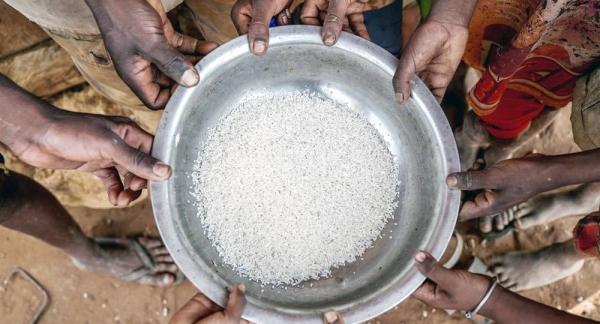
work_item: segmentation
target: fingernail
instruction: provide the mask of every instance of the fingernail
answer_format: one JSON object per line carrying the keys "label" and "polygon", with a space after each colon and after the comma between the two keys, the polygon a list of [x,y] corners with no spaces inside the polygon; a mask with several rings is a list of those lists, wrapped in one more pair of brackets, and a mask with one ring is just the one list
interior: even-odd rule
{"label": "fingernail", "polygon": [[258,54],[262,54],[265,52],[266,48],[266,42],[263,40],[255,40],[253,44],[253,49],[254,53]]}
{"label": "fingernail", "polygon": [[327,323],[332,324],[336,322],[338,320],[338,316],[336,312],[332,311],[327,311],[324,316]]}
{"label": "fingernail", "polygon": [[154,165],[153,170],[154,174],[160,177],[163,177],[167,175],[169,171],[169,166],[161,162],[158,162]]}
{"label": "fingernail", "polygon": [[199,77],[198,72],[194,69],[188,69],[183,75],[181,79],[181,84],[187,87],[191,87],[196,85],[199,81]]}
{"label": "fingernail", "polygon": [[404,103],[404,95],[401,93],[396,93],[396,98],[397,102],[402,103]]}
{"label": "fingernail", "polygon": [[323,41],[325,45],[331,46],[335,44],[336,38],[334,33],[328,32],[323,37]]}
{"label": "fingernail", "polygon": [[289,9],[285,9],[285,16],[289,19],[293,18],[292,17],[291,13]]}
{"label": "fingernail", "polygon": [[426,254],[424,252],[420,251],[418,251],[415,255],[415,257],[416,261],[420,263],[424,261],[425,261],[426,257]]}
{"label": "fingernail", "polygon": [[458,179],[453,175],[449,175],[451,176],[448,176],[446,181],[448,186],[451,187],[455,187],[457,185],[458,181]]}
{"label": "fingernail", "polygon": [[241,284],[239,284],[238,287],[241,292],[245,293],[246,290],[245,285]]}

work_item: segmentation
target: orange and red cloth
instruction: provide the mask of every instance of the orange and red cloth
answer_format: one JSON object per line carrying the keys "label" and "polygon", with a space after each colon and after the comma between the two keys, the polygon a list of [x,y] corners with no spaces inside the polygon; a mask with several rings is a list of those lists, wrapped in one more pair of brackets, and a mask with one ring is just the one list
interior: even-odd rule
{"label": "orange and red cloth", "polygon": [[595,212],[581,219],[573,230],[573,240],[575,249],[581,254],[598,258],[600,258],[600,212]]}
{"label": "orange and red cloth", "polygon": [[577,77],[589,71],[600,62],[600,0],[479,0],[469,26],[469,39],[463,59],[466,64],[481,71],[483,76],[469,93],[467,98],[470,105],[479,116],[481,124],[496,138],[507,139],[513,138],[527,128],[531,121],[546,107],[560,108],[565,106],[570,102]]}

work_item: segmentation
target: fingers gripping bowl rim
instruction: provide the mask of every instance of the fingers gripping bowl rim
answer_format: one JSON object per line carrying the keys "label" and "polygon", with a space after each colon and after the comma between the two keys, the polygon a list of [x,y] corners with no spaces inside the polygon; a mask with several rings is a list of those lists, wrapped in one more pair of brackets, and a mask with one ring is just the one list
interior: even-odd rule
{"label": "fingers gripping bowl rim", "polygon": [[[225,305],[229,289],[238,282],[245,283],[248,303],[243,318],[259,323],[322,323],[321,314],[330,309],[338,310],[348,323],[358,323],[383,313],[409,296],[424,280],[411,257],[416,250],[426,250],[439,259],[450,240],[457,217],[461,193],[445,186],[445,175],[459,171],[458,155],[451,130],[439,105],[425,85],[415,76],[411,82],[413,95],[406,105],[397,105],[391,81],[398,61],[379,46],[344,32],[334,47],[322,45],[319,26],[287,26],[272,29],[269,50],[264,56],[252,55],[245,35],[220,46],[196,65],[201,77],[200,84],[192,88],[179,87],[168,104],[158,128],[153,149],[155,156],[174,168],[173,176],[167,181],[151,183],[152,204],[159,230],[176,263],[195,286],[218,304]],[[372,248],[363,255],[363,259],[333,270],[330,278],[309,281],[297,286],[267,287],[240,277],[221,261],[215,249],[204,235],[191,192],[193,166],[203,141],[224,115],[250,95],[270,93],[274,91],[307,91],[357,107],[389,144],[390,150],[399,160],[400,197],[394,220],[389,222],[382,233],[394,232],[375,241]]]}

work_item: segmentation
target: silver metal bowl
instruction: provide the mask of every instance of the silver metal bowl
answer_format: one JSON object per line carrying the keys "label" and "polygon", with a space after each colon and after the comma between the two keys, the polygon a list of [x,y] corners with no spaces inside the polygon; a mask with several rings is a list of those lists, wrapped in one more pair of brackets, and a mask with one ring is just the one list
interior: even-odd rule
{"label": "silver metal bowl", "polygon": [[[240,37],[221,46],[197,64],[202,80],[195,88],[179,87],[168,104],[158,128],[152,154],[173,167],[174,173],[171,180],[151,183],[151,197],[157,224],[164,241],[178,266],[198,289],[220,305],[225,305],[229,288],[238,282],[246,285],[248,302],[243,317],[257,323],[321,323],[321,314],[330,309],[338,310],[349,324],[361,322],[385,312],[406,298],[423,282],[424,278],[418,271],[411,255],[418,249],[429,251],[439,259],[449,242],[457,217],[460,197],[458,191],[449,190],[445,183],[446,174],[459,171],[458,155],[451,130],[440,107],[424,84],[415,76],[412,81],[412,96],[406,105],[400,105],[395,101],[392,79],[397,63],[396,58],[374,44],[344,32],[335,46],[327,47],[322,44],[319,27],[290,26],[271,29],[269,52],[261,58],[250,53],[246,37]],[[192,172],[202,143],[221,118],[251,94],[308,89],[320,95],[358,108],[389,143],[390,151],[399,158],[400,170],[399,205],[395,212],[395,219],[387,224],[384,233],[393,231],[392,238],[378,239],[360,260],[334,270],[330,278],[309,281],[299,286],[264,287],[239,275],[224,263],[204,233],[192,192]]]}

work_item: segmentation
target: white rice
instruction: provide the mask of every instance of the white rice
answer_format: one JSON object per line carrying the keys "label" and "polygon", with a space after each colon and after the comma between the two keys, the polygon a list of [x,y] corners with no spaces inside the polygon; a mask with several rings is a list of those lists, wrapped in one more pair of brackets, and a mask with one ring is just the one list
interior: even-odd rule
{"label": "white rice", "polygon": [[329,276],[332,267],[339,267],[360,257],[380,234],[397,205],[397,166],[383,139],[371,124],[354,109],[338,104],[333,101],[298,92],[251,98],[232,111],[210,135],[196,164],[194,175],[194,190],[198,199],[199,213],[206,233],[225,262],[242,275],[265,284],[296,284],[305,280]]}

